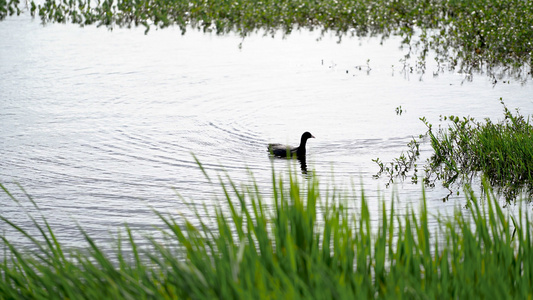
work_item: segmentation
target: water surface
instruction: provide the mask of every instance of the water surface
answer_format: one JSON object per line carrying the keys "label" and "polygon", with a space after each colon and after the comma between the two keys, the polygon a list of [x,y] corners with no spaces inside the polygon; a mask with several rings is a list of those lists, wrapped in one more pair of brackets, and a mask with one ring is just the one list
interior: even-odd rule
{"label": "water surface", "polygon": [[[470,80],[456,72],[437,73],[437,67],[429,60],[426,75],[406,72],[399,60],[405,52],[398,48],[400,39],[391,37],[381,45],[378,38],[344,38],[340,44],[337,38],[313,32],[295,32],[289,37],[253,35],[243,40],[237,36],[219,36],[189,30],[183,37],[178,29],[152,30],[146,36],[143,29],[108,29],[60,24],[42,25],[26,16],[0,21],[0,179],[17,197],[24,198],[15,183],[19,184],[34,198],[62,241],[75,246],[82,240],[75,225],[79,223],[95,238],[104,240],[123,223],[143,232],[151,232],[160,222],[150,208],[171,213],[179,218],[192,215],[176,192],[193,203],[214,206],[218,189],[210,185],[195,163],[193,152],[213,177],[226,173],[236,182],[250,183],[250,170],[262,189],[269,191],[272,165],[280,172],[290,167],[286,160],[270,159],[265,149],[269,142],[297,144],[303,131],[310,131],[316,138],[309,141],[307,163],[326,187],[331,180],[349,189],[354,181],[358,191],[363,187],[376,217],[379,197],[390,201],[391,189],[385,188],[385,181],[371,179],[378,169],[371,159],[379,157],[385,161],[399,155],[414,134],[424,133],[425,127],[418,119],[424,115],[431,123],[438,123],[439,115],[455,115],[498,120],[503,116],[499,98],[503,97],[508,107],[521,109],[522,114],[530,114],[533,108],[531,86],[516,82],[492,84],[490,78],[480,75]],[[443,204],[446,189],[428,190],[428,205],[432,213],[447,212],[461,202],[462,196]],[[2,194],[0,214],[28,226],[24,211]],[[407,183],[395,186],[402,203],[416,205],[421,197],[421,187]],[[1,225],[8,237],[15,233]],[[398,116],[395,109],[401,105],[404,112]],[[28,200],[22,203],[31,210]]]}

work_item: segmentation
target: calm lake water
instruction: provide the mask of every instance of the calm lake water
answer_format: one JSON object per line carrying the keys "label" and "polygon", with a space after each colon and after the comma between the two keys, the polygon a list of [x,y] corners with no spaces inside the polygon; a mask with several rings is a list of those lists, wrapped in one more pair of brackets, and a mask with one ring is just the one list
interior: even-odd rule
{"label": "calm lake water", "polygon": [[[401,204],[418,206],[422,187],[405,183],[387,189],[384,181],[371,178],[379,169],[371,160],[378,157],[386,162],[402,152],[413,135],[425,132],[425,127],[419,118],[424,116],[432,123],[438,123],[440,115],[470,116],[497,120],[502,118],[501,96],[509,108],[518,108],[526,115],[533,112],[533,85],[513,81],[495,84],[483,74],[466,81],[464,73],[446,72],[432,75],[438,68],[429,60],[426,75],[402,72],[400,39],[392,37],[381,44],[378,38],[344,38],[340,44],[336,37],[313,32],[295,32],[289,37],[254,35],[243,40],[237,36],[218,36],[191,30],[183,37],[178,29],[152,30],[146,36],[143,29],[80,28],[74,25],[55,24],[42,26],[39,21],[24,16],[0,21],[0,179],[30,212],[36,213],[15,183],[20,184],[35,200],[63,243],[75,247],[82,241],[76,223],[98,240],[106,240],[126,222],[140,232],[151,233],[160,222],[151,209],[173,214],[179,220],[192,214],[175,191],[192,203],[213,206],[221,189],[210,184],[196,165],[192,152],[196,155],[213,178],[226,173],[237,183],[250,183],[249,170],[267,195],[271,184],[271,167],[282,173],[291,165],[287,160],[269,158],[265,147],[270,141],[297,145],[302,132],[309,131],[317,138],[308,141],[307,167],[315,172],[325,189],[332,181],[348,190],[365,190],[376,219],[379,198],[389,201],[394,188]],[[427,191],[429,209],[433,213],[448,213],[465,200],[460,196],[443,203],[447,190],[436,188]],[[0,214],[27,228],[31,223],[21,208],[2,193],[0,197]],[[24,243],[3,223],[0,230],[17,242]],[[400,116],[395,113],[399,105],[404,110]]]}

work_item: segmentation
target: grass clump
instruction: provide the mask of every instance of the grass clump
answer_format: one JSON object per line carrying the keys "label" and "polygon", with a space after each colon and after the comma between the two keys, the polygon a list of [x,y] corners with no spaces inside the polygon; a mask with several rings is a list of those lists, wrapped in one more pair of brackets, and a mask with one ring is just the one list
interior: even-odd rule
{"label": "grass clump", "polygon": [[[45,0],[41,3],[31,0],[29,9],[33,15],[38,14],[43,22],[70,22],[84,26],[94,24],[111,28],[118,26],[144,26],[147,32],[152,27],[162,28],[177,25],[184,33],[189,27],[223,34],[235,31],[243,36],[259,30],[274,34],[279,31],[288,34],[295,29],[304,28],[335,32],[340,37],[344,35],[368,36],[378,35],[386,37],[392,34],[402,36],[404,45],[419,52],[417,68],[424,73],[426,56],[429,50],[434,50],[439,65],[469,73],[483,69],[496,82],[504,75],[512,75],[524,81],[531,77],[533,38],[533,1],[515,0],[460,0],[326,0],[321,1],[307,0],[266,0],[262,1],[248,0],[225,1],[213,0],[105,0],[94,2],[87,0]],[[0,21],[8,15],[21,14],[20,0],[0,0]]]}
{"label": "grass clump", "polygon": [[[373,223],[364,193],[356,199],[335,193],[321,194],[316,177],[302,183],[292,173],[287,180],[273,175],[272,182],[273,191],[268,201],[255,185],[240,187],[230,180],[219,183],[227,198],[208,218],[197,211],[197,220],[183,220],[157,213],[165,225],[166,243],[149,237],[150,249],[140,249],[131,230],[126,226],[126,239],[119,239],[115,252],[107,253],[87,234],[81,231],[89,247],[84,251],[70,251],[62,247],[46,220],[33,221],[41,236],[32,236],[2,215],[3,223],[17,230],[38,248],[30,252],[19,249],[3,236],[4,257],[0,264],[0,298],[89,299],[160,299],[284,299],[437,298],[527,298],[533,296],[533,257],[532,226],[527,215],[521,208],[517,217],[506,215],[489,192],[485,206],[481,206],[472,192],[466,193],[469,210],[457,209],[452,216],[439,218],[438,228],[430,229],[426,200],[423,196],[418,211],[410,209],[399,215],[392,200],[388,206],[382,201],[378,222]],[[358,205],[358,211],[348,208],[353,200]]]}
{"label": "grass clump", "polygon": [[533,128],[529,119],[521,115],[517,110],[515,114],[509,110],[500,99],[504,109],[504,119],[498,123],[494,123],[488,118],[481,122],[472,118],[452,116],[442,118],[450,122],[449,127],[445,129],[440,127],[435,131],[432,125],[425,118],[421,118],[428,128],[427,133],[409,143],[407,152],[387,165],[378,159],[374,160],[380,167],[377,177],[387,174],[391,183],[397,177],[404,179],[410,175],[414,183],[419,181],[417,160],[421,157],[419,148],[421,140],[429,138],[433,152],[423,168],[424,174],[422,179],[426,185],[433,186],[438,181],[452,193],[465,183],[471,183],[476,176],[484,176],[490,185],[496,187],[498,192],[504,196],[509,201],[515,200],[520,193],[525,192],[530,199],[533,195]]}

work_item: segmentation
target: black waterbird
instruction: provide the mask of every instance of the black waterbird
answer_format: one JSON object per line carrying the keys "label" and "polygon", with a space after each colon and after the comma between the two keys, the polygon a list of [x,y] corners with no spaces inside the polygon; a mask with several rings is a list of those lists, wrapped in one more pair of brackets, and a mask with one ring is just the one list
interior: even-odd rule
{"label": "black waterbird", "polygon": [[305,159],[306,151],[306,143],[309,138],[315,138],[311,133],[307,132],[302,134],[300,144],[298,147],[292,147],[287,145],[279,144],[268,144],[268,152],[275,156],[280,157],[291,157],[296,156],[297,158],[301,158]]}

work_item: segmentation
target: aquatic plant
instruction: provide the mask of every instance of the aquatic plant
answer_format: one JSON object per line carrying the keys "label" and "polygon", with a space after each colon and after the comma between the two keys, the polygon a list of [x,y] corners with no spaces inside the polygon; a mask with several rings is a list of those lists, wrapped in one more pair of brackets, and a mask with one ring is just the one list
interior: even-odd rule
{"label": "aquatic plant", "polygon": [[[430,49],[436,53],[436,60],[442,68],[458,69],[462,72],[471,73],[477,70],[484,70],[496,82],[504,75],[513,75],[523,81],[531,77],[533,38],[533,1],[513,0],[471,0],[467,1],[449,0],[325,0],[321,1],[303,0],[267,0],[263,1],[247,0],[228,1],[210,0],[101,0],[94,2],[87,0],[47,0],[43,2],[31,0],[29,9],[32,15],[38,14],[43,22],[70,22],[84,26],[94,24],[111,28],[116,27],[144,26],[147,32],[151,27],[163,28],[177,25],[184,33],[191,28],[223,34],[235,31],[243,36],[260,30],[268,34],[279,32],[289,34],[294,30],[302,28],[334,32],[340,37],[347,35],[387,37],[392,34],[402,36],[404,44],[411,50],[407,56],[418,55],[417,70],[425,72],[425,60]],[[20,14],[20,0],[0,0],[0,21],[8,15]]]}
{"label": "aquatic plant", "polygon": [[[514,113],[510,111],[500,98],[504,111],[504,119],[495,124],[488,118],[483,121],[477,121],[472,117],[445,116],[441,118],[445,121],[449,121],[449,126],[445,128],[440,127],[436,130],[425,118],[420,118],[427,127],[428,131],[409,142],[407,151],[387,164],[378,159],[374,160],[380,168],[376,177],[386,175],[391,183],[396,178],[405,179],[409,176],[414,183],[419,181],[419,168],[423,171],[422,180],[428,186],[434,186],[437,181],[452,192],[457,192],[464,183],[471,183],[474,177],[485,177],[490,185],[496,188],[509,201],[514,200],[520,193],[525,192],[530,199],[533,195],[533,127],[528,119],[521,115],[518,110]],[[421,169],[417,163],[420,158],[420,145],[426,139],[430,140],[433,153]]]}
{"label": "aquatic plant", "polygon": [[[337,192],[321,193],[316,176],[299,183],[299,175],[278,176],[272,171],[272,195],[263,195],[256,184],[240,186],[229,179],[221,180],[219,184],[227,198],[217,206],[214,213],[196,211],[197,220],[187,220],[155,212],[164,223],[165,242],[149,237],[151,248],[140,248],[131,229],[125,226],[126,239],[118,239],[115,253],[107,253],[80,227],[81,232],[88,245],[86,250],[65,250],[45,219],[33,220],[41,235],[33,236],[5,216],[0,216],[3,226],[9,226],[33,243],[37,250],[30,251],[17,248],[13,240],[1,236],[4,254],[0,264],[0,298],[87,299],[160,299],[288,299],[451,298],[512,298],[525,299],[533,296],[533,257],[532,224],[527,213],[521,209],[516,217],[506,215],[489,191],[483,207],[471,191],[465,194],[468,210],[457,208],[451,217],[438,216],[438,229],[430,229],[426,198],[422,196],[419,209],[408,208],[400,214],[393,201],[388,205],[382,201],[380,215],[375,229],[364,193],[357,197]],[[16,200],[2,185],[5,195]],[[348,208],[354,203],[359,209]]]}

